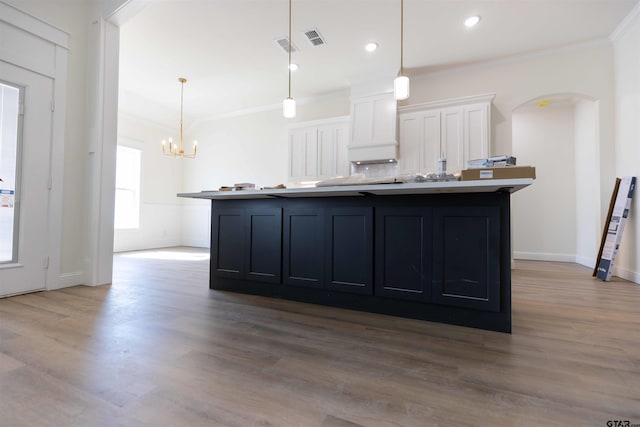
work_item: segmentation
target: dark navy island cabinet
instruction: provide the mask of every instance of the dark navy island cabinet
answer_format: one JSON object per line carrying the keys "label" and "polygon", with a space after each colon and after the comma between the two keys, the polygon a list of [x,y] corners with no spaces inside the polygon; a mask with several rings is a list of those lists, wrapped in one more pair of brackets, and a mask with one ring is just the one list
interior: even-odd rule
{"label": "dark navy island cabinet", "polygon": [[210,287],[214,289],[248,293],[500,331],[511,332],[511,296],[509,192],[434,194],[388,196],[318,197],[212,200],[211,264]]}

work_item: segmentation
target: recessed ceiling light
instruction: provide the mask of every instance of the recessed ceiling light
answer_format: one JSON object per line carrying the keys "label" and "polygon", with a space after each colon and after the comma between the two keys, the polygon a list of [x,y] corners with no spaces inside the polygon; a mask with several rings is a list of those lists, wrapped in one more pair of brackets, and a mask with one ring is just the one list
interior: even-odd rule
{"label": "recessed ceiling light", "polygon": [[472,16],[466,19],[464,25],[468,28],[474,27],[480,20],[481,19],[480,16],[476,15],[474,16]]}
{"label": "recessed ceiling light", "polygon": [[289,63],[289,68],[291,71],[295,71],[298,70],[299,66],[295,63],[291,63],[290,65]]}
{"label": "recessed ceiling light", "polygon": [[373,52],[378,49],[378,44],[374,42],[370,42],[365,45],[365,50],[368,52]]}

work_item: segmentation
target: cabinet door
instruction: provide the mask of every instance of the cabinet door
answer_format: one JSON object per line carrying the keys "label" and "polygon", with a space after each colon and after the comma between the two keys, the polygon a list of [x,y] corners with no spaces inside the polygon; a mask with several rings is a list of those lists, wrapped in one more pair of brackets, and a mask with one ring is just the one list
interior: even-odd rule
{"label": "cabinet door", "polygon": [[420,149],[420,153],[421,159],[420,164],[421,172],[438,172],[438,161],[444,153],[441,147],[441,114],[439,110],[427,111],[421,113],[421,124],[422,143]]}
{"label": "cabinet door", "polygon": [[319,288],[324,288],[324,217],[322,208],[312,208],[298,209],[285,209],[284,217],[283,242],[283,283],[297,286]]}
{"label": "cabinet door", "polygon": [[245,254],[244,246],[245,240],[244,212],[240,209],[213,209],[212,221],[210,274],[214,277],[236,278],[241,280],[244,276]]}
{"label": "cabinet door", "polygon": [[326,231],[325,244],[327,248],[326,278],[329,289],[347,292],[372,295],[373,291],[373,207],[355,207],[353,208],[334,208],[326,210]]}
{"label": "cabinet door", "polygon": [[317,128],[303,128],[290,130],[289,135],[289,181],[305,181],[317,179],[318,173],[318,151]]}
{"label": "cabinet door", "polygon": [[489,111],[490,107],[489,103],[482,103],[478,104],[467,105],[463,107],[463,119],[464,157],[465,165],[468,160],[484,158],[489,157]]}
{"label": "cabinet door", "polygon": [[500,237],[499,227],[500,212],[498,207],[451,207],[434,209],[433,270],[433,302],[443,304],[488,311],[498,312],[500,308]]}
{"label": "cabinet door", "polygon": [[400,139],[399,156],[399,168],[401,174],[406,174],[419,173],[421,170],[421,147],[423,143],[423,138],[421,126],[421,114],[410,113],[400,115],[399,120],[399,135]]}
{"label": "cabinet door", "polygon": [[464,151],[463,142],[462,111],[462,107],[451,107],[453,108],[443,109],[441,113],[441,151],[447,161],[447,173],[453,173],[465,168]]}
{"label": "cabinet door", "polygon": [[430,287],[431,279],[431,209],[420,207],[394,207],[392,208],[377,208],[375,215],[375,295],[422,301],[429,301],[431,297]]}
{"label": "cabinet door", "polygon": [[263,209],[251,209],[246,211],[246,234],[248,237],[246,247],[246,270],[245,279],[273,283],[280,283],[281,279],[282,217],[282,210],[279,208],[265,208]]}
{"label": "cabinet door", "polygon": [[358,146],[363,146],[382,144],[390,144],[395,145],[396,141],[396,115],[397,103],[392,93],[386,93],[375,95],[356,98],[352,98],[352,108],[351,112],[353,125],[352,132],[352,144]]}
{"label": "cabinet door", "polygon": [[335,177],[337,166],[336,162],[337,158],[336,147],[337,143],[336,138],[336,128],[332,125],[318,127],[317,131],[318,145],[318,165],[317,167],[319,179],[325,179]]}
{"label": "cabinet door", "polygon": [[335,129],[336,151],[336,155],[335,159],[336,163],[336,171],[335,176],[350,176],[350,163],[348,159],[348,148],[350,139],[350,131],[348,123],[343,123],[336,125]]}

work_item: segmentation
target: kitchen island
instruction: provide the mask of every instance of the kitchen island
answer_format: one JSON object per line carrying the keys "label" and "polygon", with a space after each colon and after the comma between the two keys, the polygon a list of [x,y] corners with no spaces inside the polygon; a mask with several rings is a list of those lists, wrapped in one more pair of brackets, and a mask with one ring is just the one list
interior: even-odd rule
{"label": "kitchen island", "polygon": [[207,199],[212,200],[210,289],[247,293],[505,332],[511,332],[510,194],[531,184],[533,179],[519,179],[388,184],[217,192],[181,193],[180,197]]}

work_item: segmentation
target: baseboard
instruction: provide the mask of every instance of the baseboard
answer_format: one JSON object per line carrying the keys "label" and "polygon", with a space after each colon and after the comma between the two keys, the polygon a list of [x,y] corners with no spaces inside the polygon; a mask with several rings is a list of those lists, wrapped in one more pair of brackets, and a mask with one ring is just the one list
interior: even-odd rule
{"label": "baseboard", "polygon": [[579,264],[590,268],[594,268],[595,266],[595,259],[591,258],[592,257],[580,256],[576,256],[575,262]]}
{"label": "baseboard", "polygon": [[59,283],[49,284],[48,283],[47,290],[52,290],[81,285],[87,284],[83,272],[72,272],[70,273],[65,273],[59,275],[58,282]]}
{"label": "baseboard", "polygon": [[513,254],[514,259],[528,260],[545,261],[564,262],[577,263],[576,255],[566,254],[548,253],[528,252],[524,252],[514,251]]}
{"label": "baseboard", "polygon": [[619,277],[623,279],[628,280],[637,284],[640,284],[640,272],[637,272],[630,270],[614,266],[613,273],[613,275]]}

